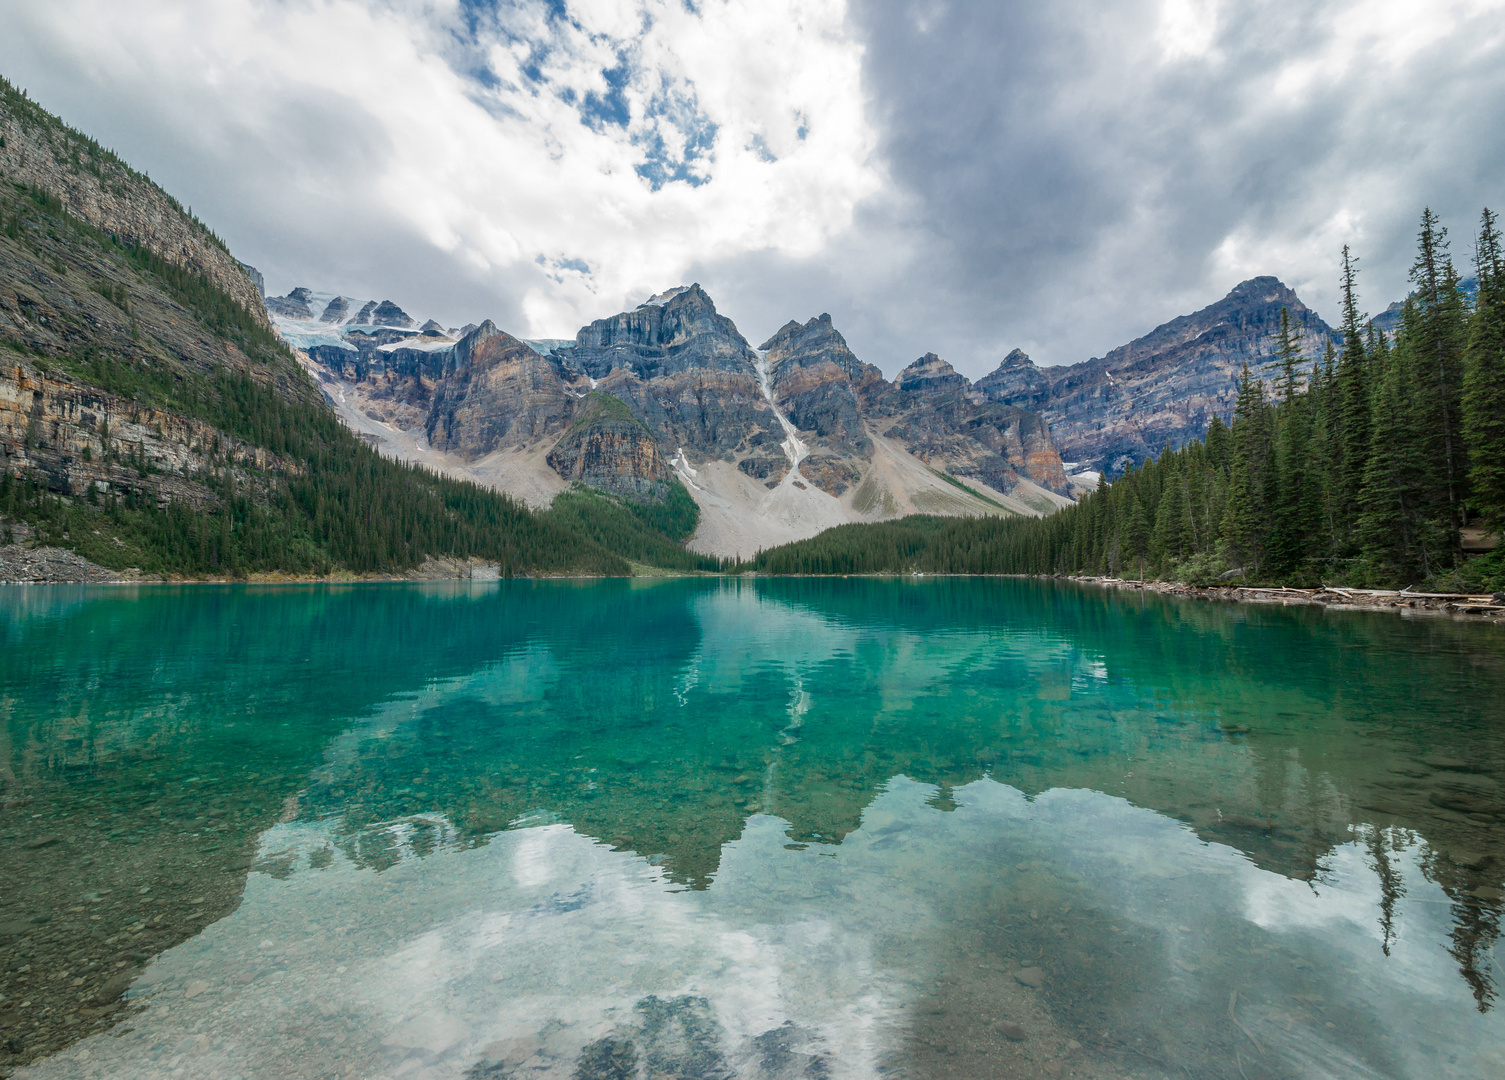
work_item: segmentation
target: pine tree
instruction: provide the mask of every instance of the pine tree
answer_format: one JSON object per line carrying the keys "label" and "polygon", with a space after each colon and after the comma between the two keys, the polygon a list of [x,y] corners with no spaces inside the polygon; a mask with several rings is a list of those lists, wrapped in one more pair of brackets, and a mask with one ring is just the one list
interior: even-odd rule
{"label": "pine tree", "polygon": [[1415,296],[1408,298],[1403,312],[1402,329],[1394,348],[1387,348],[1381,334],[1372,362],[1375,379],[1372,414],[1374,436],[1365,469],[1357,531],[1368,578],[1378,584],[1418,580],[1427,573],[1423,551],[1423,480],[1425,469],[1424,439],[1418,429],[1413,394],[1415,362],[1407,327],[1417,322]]}
{"label": "pine tree", "polygon": [[1281,401],[1275,415],[1273,498],[1267,499],[1271,521],[1268,544],[1268,573],[1284,579],[1299,571],[1311,550],[1318,529],[1317,488],[1309,472],[1311,444],[1310,394],[1300,394],[1298,369],[1301,356],[1288,311],[1283,308],[1277,337],[1276,362],[1279,368]]}
{"label": "pine tree", "polygon": [[1427,444],[1422,451],[1429,460],[1419,509],[1432,528],[1443,527],[1447,532],[1446,546],[1456,548],[1461,506],[1465,491],[1467,460],[1461,432],[1462,353],[1465,342],[1466,313],[1459,287],[1459,280],[1448,254],[1447,232],[1429,208],[1424,211],[1418,242],[1418,255],[1411,272],[1416,303],[1407,307],[1407,345],[1416,379],[1411,400]]}
{"label": "pine tree", "polygon": [[1494,215],[1487,208],[1483,213],[1476,255],[1478,291],[1466,355],[1462,405],[1464,433],[1469,452],[1472,504],[1483,523],[1497,531],[1505,531],[1505,259]]}
{"label": "pine tree", "polygon": [[1334,512],[1345,549],[1357,514],[1371,437],[1371,416],[1372,396],[1370,356],[1360,335],[1360,325],[1363,319],[1358,310],[1355,288],[1357,261],[1345,244],[1343,251],[1343,301],[1342,348],[1337,362],[1333,427]]}

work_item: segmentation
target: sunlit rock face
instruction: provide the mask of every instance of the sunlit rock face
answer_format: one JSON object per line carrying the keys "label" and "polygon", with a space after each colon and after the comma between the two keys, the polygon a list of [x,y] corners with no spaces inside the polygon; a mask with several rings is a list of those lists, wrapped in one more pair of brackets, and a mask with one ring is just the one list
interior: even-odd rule
{"label": "sunlit rock face", "polygon": [[1320,355],[1333,331],[1289,288],[1273,277],[1257,277],[1238,285],[1223,299],[1195,313],[1175,319],[1100,358],[1069,366],[1038,368],[1017,348],[976,386],[994,401],[1038,412],[1047,421],[1063,457],[1112,474],[1204,433],[1213,416],[1229,419],[1235,402],[1240,369],[1246,364],[1254,375],[1268,377],[1282,308],[1288,309],[1307,357]]}

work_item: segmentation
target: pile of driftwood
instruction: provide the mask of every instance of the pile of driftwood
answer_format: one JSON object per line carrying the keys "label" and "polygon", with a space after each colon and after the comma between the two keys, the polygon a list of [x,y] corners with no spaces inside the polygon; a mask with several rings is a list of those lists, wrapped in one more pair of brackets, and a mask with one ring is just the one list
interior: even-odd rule
{"label": "pile of driftwood", "polygon": [[1333,586],[1307,589],[1295,588],[1263,588],[1240,586],[1192,586],[1181,583],[1110,578],[1084,577],[1075,580],[1115,587],[1215,599],[1288,604],[1317,604],[1336,609],[1383,608],[1434,612],[1505,620],[1505,593],[1483,594],[1426,593],[1405,590],[1381,590],[1345,588]]}

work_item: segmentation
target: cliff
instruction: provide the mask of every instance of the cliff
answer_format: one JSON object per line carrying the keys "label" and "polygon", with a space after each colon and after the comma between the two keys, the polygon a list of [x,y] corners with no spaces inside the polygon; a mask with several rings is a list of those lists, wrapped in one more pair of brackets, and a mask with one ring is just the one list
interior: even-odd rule
{"label": "cliff", "polygon": [[478,479],[542,506],[575,481],[629,498],[659,500],[668,484],[683,483],[707,518],[695,549],[720,555],[744,553],[846,521],[879,519],[910,513],[1042,513],[1068,502],[1070,489],[1046,424],[1026,410],[993,402],[938,357],[930,356],[891,383],[853,354],[828,314],[785,325],[756,351],[697,283],[664,291],[636,307],[582,326],[573,340],[521,341],[487,322],[466,332],[444,331],[431,319],[420,330],[368,324],[376,309],[350,318],[348,299],[301,288],[267,302],[278,328],[302,353],[342,417],[390,454]]}
{"label": "cliff", "polygon": [[1287,308],[1302,335],[1302,348],[1308,357],[1320,356],[1333,331],[1286,286],[1273,277],[1258,277],[1240,284],[1221,300],[1193,314],[1176,318],[1102,357],[1069,366],[1038,368],[1017,348],[993,372],[977,382],[977,388],[994,401],[1038,412],[1047,422],[1063,457],[1113,475],[1154,455],[1168,444],[1175,448],[1204,433],[1214,414],[1226,420],[1231,416],[1240,370],[1247,362],[1251,372],[1268,380],[1282,308]]}
{"label": "cliff", "polygon": [[0,178],[50,194],[73,216],[124,241],[139,244],[171,263],[196,270],[265,324],[259,281],[261,275],[237,261],[219,239],[166,192],[91,139],[67,126],[0,78]]}

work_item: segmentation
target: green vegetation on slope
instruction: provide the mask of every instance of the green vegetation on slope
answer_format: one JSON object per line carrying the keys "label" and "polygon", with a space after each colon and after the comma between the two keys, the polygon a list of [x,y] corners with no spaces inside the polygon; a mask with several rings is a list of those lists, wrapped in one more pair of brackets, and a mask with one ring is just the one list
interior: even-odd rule
{"label": "green vegetation on slope", "polygon": [[[243,361],[236,367],[215,358],[173,356],[169,349],[144,347],[130,354],[81,332],[84,343],[63,356],[36,355],[34,364],[58,377],[75,379],[134,402],[200,420],[281,458],[285,467],[261,470],[245,456],[191,478],[218,492],[221,504],[208,513],[132,493],[107,495],[102,503],[52,494],[39,476],[6,476],[0,488],[0,513],[35,525],[46,542],[67,546],[108,567],[136,566],[149,573],[215,575],[270,571],[300,573],[401,571],[420,565],[427,556],[477,557],[500,562],[504,573],[539,571],[626,574],[628,563],[577,531],[540,519],[506,496],[383,458],[340,424],[282,343],[229,296],[200,274],[95,230],[44,194],[12,187],[0,193],[0,212],[9,235],[40,258],[41,238],[101,257],[113,276],[92,287],[122,310],[130,308],[126,283],[166,295]],[[108,446],[107,452],[147,476],[145,460],[129,461],[127,447]]]}
{"label": "green vegetation on slope", "polygon": [[68,125],[60,118],[40,106],[0,75],[0,107],[18,123],[21,128],[39,130],[54,136],[58,143],[68,148],[59,163],[71,173],[92,175],[116,195],[127,195],[130,185],[137,183],[151,184],[170,207],[195,226],[206,238],[228,255],[228,249],[223,240],[169,193],[153,184],[146,174],[138,172],[116,154],[83,132]]}
{"label": "green vegetation on slope", "polygon": [[1477,243],[1478,294],[1470,308],[1447,252],[1446,233],[1429,210],[1423,216],[1411,294],[1394,344],[1358,315],[1351,262],[1345,249],[1343,345],[1303,372],[1288,314],[1282,318],[1274,387],[1244,370],[1232,427],[1214,419],[1204,439],[1165,453],[1048,518],[938,522],[922,518],[833,529],[812,539],[762,552],[748,567],[770,573],[898,572],[1134,575],[1206,584],[1226,575],[1270,583],[1390,586],[1426,582],[1448,588],[1505,588],[1505,551],[1467,560],[1461,530],[1470,524],[1498,531],[1505,523],[1505,267],[1494,217],[1486,210]]}
{"label": "green vegetation on slope", "polygon": [[681,484],[674,482],[669,488],[669,498],[662,504],[633,502],[577,484],[571,491],[560,494],[541,517],[543,521],[584,537],[619,555],[638,563],[679,571],[719,572],[727,565],[723,560],[690,552],[681,543],[694,531],[699,509]]}

